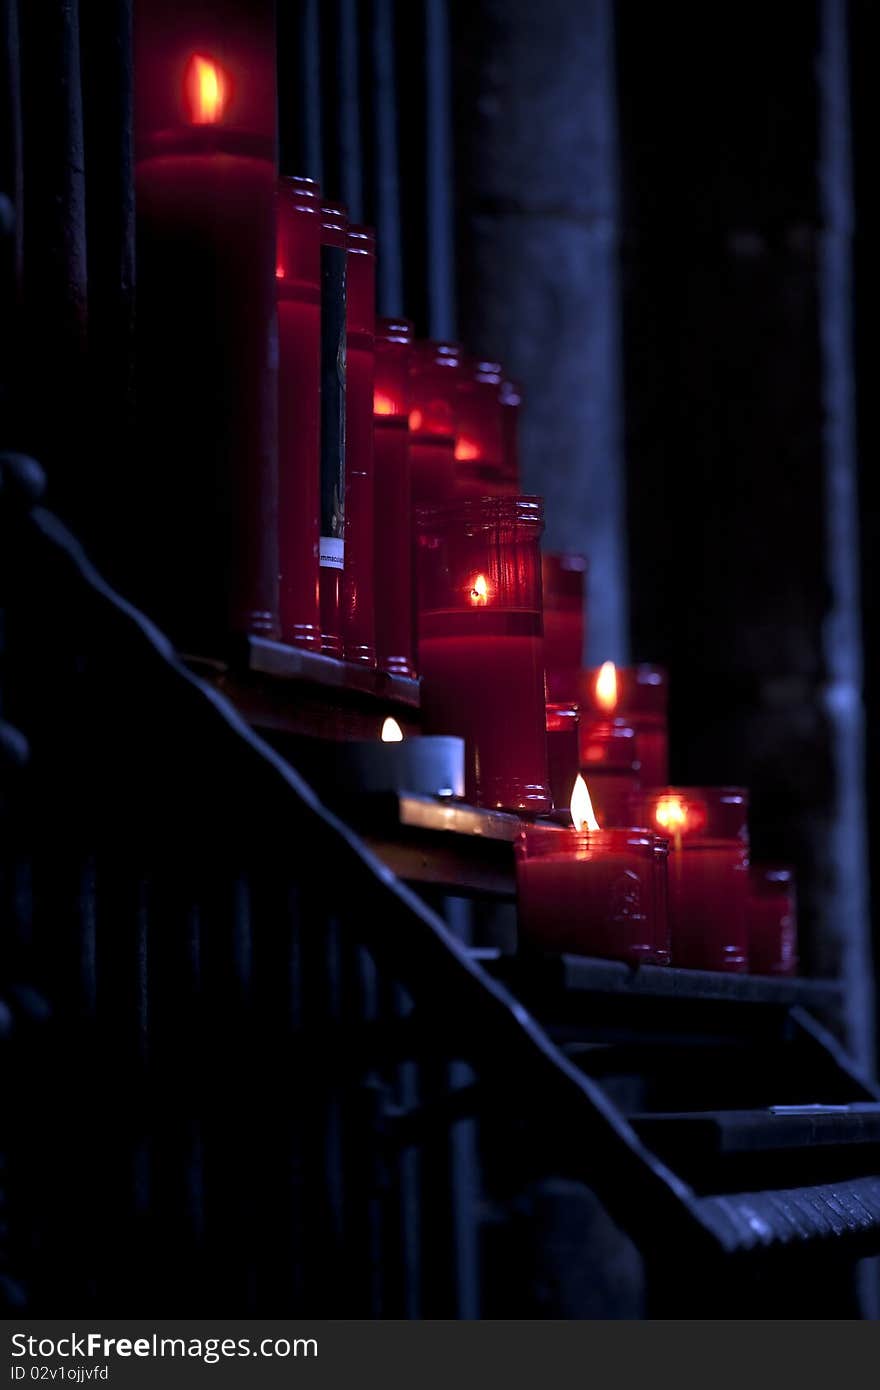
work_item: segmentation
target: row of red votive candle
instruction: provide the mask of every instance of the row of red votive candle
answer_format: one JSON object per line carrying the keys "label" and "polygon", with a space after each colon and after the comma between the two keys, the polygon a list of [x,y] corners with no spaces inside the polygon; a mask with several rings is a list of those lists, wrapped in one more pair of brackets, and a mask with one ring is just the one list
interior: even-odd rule
{"label": "row of red votive candle", "polygon": [[345,208],[323,201],[318,185],[308,179],[284,178],[279,186],[277,267],[280,340],[279,428],[281,639],[411,678],[417,673],[414,646],[413,507],[460,498],[517,493],[517,417],[521,394],[497,364],[469,359],[457,345],[416,341],[406,320],[375,320],[375,248],[372,230],[348,225]]}
{"label": "row of red votive candle", "polygon": [[796,970],[796,914],[793,875],[787,868],[749,864],[746,793],[736,788],[664,788],[648,793],[632,802],[629,828],[560,832],[537,826],[523,831],[517,849],[519,920],[524,942],[540,947],[639,963],[671,963],[679,967],[740,973],[791,974]]}

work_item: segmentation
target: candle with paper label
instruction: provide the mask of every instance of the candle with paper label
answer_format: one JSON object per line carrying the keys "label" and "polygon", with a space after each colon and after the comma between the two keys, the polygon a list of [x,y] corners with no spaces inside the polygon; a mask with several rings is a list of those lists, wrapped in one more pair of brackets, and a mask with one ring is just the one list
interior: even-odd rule
{"label": "candle with paper label", "polygon": [[661,668],[646,663],[624,669],[607,660],[601,667],[582,671],[579,680],[580,702],[584,711],[592,711],[597,718],[622,717],[634,730],[637,738],[641,784],[646,787],[662,786],[668,781],[668,734],[667,719],[668,685],[666,672]]}
{"label": "candle with paper label", "polygon": [[318,604],[320,336],[321,256],[321,199],[318,184],[305,178],[282,178],[278,190],[278,246],[276,266],[279,326],[279,541],[281,636],[284,641],[318,650],[321,645]]}
{"label": "candle with paper label", "polygon": [[461,350],[458,344],[420,340],[414,344],[410,375],[411,403],[409,421],[412,498],[414,506],[431,505],[449,500],[454,491],[455,448],[458,413],[458,388],[461,371]]}
{"label": "candle with paper label", "polygon": [[415,583],[413,556],[411,488],[408,421],[409,411],[409,371],[413,339],[413,326],[403,319],[378,319],[376,326],[374,413],[376,640],[378,666],[389,673],[412,678],[416,673],[414,654],[414,605]]}
{"label": "candle with paper label", "polygon": [[343,575],[343,647],[346,660],[369,666],[376,665],[374,574],[374,462],[373,407],[375,349],[375,236],[371,228],[350,226],[347,233],[348,271],[347,322],[345,561]]}
{"label": "candle with paper label", "polygon": [[136,566],[146,577],[136,595],[180,646],[196,652],[223,652],[231,632],[279,636],[278,576],[277,339],[275,264],[276,135],[274,10],[268,0],[234,4],[221,0],[208,12],[193,0],[158,0],[135,8],[135,168],[138,270],[137,392],[139,473],[131,494],[137,496],[139,532],[159,562]]}
{"label": "candle with paper label", "polygon": [[548,692],[553,700],[578,700],[579,674],[582,665],[585,640],[587,558],[579,553],[545,553],[542,558],[543,580],[545,645]]}
{"label": "candle with paper label", "polygon": [[749,967],[751,973],[767,975],[793,975],[797,973],[797,921],[795,880],[794,871],[788,866],[753,863],[750,867],[748,913]]}
{"label": "candle with paper label", "polygon": [[465,737],[467,753],[467,796],[479,805],[537,814],[551,810],[551,799],[547,767],[539,541],[543,526],[543,501],[538,497],[469,499],[419,511],[419,630],[418,663],[422,678],[422,703],[425,732],[451,732]]}
{"label": "candle with paper label", "polygon": [[658,878],[662,873],[664,846],[650,830],[632,829],[600,830],[583,777],[577,777],[571,805],[574,828],[565,832],[537,826],[523,830],[517,845],[517,884],[519,924],[522,942],[543,950],[569,952],[638,963],[658,963],[662,958],[664,927],[661,919],[663,898]]}
{"label": "candle with paper label", "polygon": [[322,651],[340,658],[343,653],[342,618],[342,589],[345,554],[346,452],[348,222],[346,209],[340,204],[326,203],[322,209],[321,285],[320,510],[319,559],[319,609]]}
{"label": "candle with paper label", "polygon": [[748,925],[747,921],[748,867],[747,793],[741,788],[711,787],[666,787],[636,794],[632,806],[633,819],[641,820],[669,839],[669,915],[673,964],[681,967],[742,973],[748,966]]}

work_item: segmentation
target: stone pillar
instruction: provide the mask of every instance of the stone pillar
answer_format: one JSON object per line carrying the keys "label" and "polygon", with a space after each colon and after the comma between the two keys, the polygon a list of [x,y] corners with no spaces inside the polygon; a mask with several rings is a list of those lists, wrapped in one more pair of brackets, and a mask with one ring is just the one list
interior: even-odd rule
{"label": "stone pillar", "polygon": [[617,146],[611,0],[548,0],[537,6],[525,0],[482,0],[455,7],[454,26],[460,336],[470,349],[502,360],[527,391],[522,435],[524,488],[547,498],[547,549],[586,550],[591,558],[588,652],[593,660],[626,658],[628,645],[624,482],[621,440],[619,348]]}

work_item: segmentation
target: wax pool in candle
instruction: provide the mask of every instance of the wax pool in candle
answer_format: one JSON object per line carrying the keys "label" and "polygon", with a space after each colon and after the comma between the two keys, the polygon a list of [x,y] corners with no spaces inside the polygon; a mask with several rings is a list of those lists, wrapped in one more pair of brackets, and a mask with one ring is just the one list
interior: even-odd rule
{"label": "wax pool in candle", "polygon": [[772,975],[794,975],[797,971],[797,925],[795,883],[793,869],[778,865],[754,864],[750,866],[748,916],[749,938],[749,966],[752,973]]}
{"label": "wax pool in candle", "polygon": [[662,910],[662,895],[658,887],[658,874],[662,873],[663,849],[652,832],[640,830],[558,831],[537,827],[523,831],[517,846],[517,885],[519,926],[523,941],[542,950],[569,952],[626,961],[633,964],[659,962],[662,957],[664,927],[657,914]]}
{"label": "wax pool in candle", "polygon": [[638,794],[633,800],[632,815],[670,839],[668,877],[672,964],[682,967],[743,973],[748,965],[747,895],[748,887],[747,795],[741,788],[669,787]]}
{"label": "wax pool in candle", "polygon": [[664,786],[668,779],[668,734],[667,719],[668,685],[666,672],[658,667],[646,664],[625,668],[608,661],[600,667],[581,671],[579,682],[579,698],[583,709],[593,711],[597,718],[621,717],[633,728],[637,737],[641,784],[646,787]]}
{"label": "wax pool in candle", "polygon": [[467,753],[467,795],[478,804],[535,813],[550,811],[551,799],[548,783],[538,541],[543,527],[543,503],[535,498],[492,499],[487,497],[419,511],[419,630],[418,663],[422,678],[422,705],[426,732],[459,734],[465,738]]}
{"label": "wax pool in candle", "polygon": [[321,204],[319,186],[310,179],[285,178],[280,181],[278,196],[278,246],[277,263],[279,334],[279,538],[281,633],[284,641],[319,650],[320,628],[318,617],[320,329]]}
{"label": "wax pool in candle", "polygon": [[348,233],[348,286],[347,329],[345,560],[343,576],[343,646],[345,659],[369,666],[376,664],[374,577],[374,451],[373,428],[375,297],[375,236],[370,228],[350,227]]}
{"label": "wax pool in candle", "polygon": [[581,723],[580,738],[580,763],[589,786],[596,814],[602,827],[625,827],[631,823],[631,800],[639,785],[640,765],[637,753],[637,740],[633,729],[622,719],[598,720],[589,718]]}
{"label": "wax pool in candle", "polygon": [[415,578],[413,564],[408,417],[409,413],[409,367],[413,337],[412,325],[403,320],[379,319],[376,326],[376,369],[374,399],[375,543],[376,639],[379,668],[404,677],[416,676],[413,651]]}
{"label": "wax pool in candle", "polygon": [[[264,67],[225,56],[176,48],[146,15],[140,27],[136,59],[138,312],[137,373],[138,426],[143,492],[139,528],[154,556],[145,603],[178,642],[190,651],[224,650],[230,631],[279,636],[277,521],[277,329],[275,275],[275,165],[274,116],[253,100],[253,84],[266,82],[274,114],[274,51],[267,36]],[[262,8],[254,11],[254,33],[260,33]]]}

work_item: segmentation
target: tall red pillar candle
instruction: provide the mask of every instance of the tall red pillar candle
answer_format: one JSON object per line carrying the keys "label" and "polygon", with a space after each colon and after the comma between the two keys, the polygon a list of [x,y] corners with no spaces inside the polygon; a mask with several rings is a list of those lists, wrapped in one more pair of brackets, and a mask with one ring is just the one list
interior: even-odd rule
{"label": "tall red pillar candle", "polygon": [[276,172],[274,11],[270,0],[218,0],[209,13],[194,0],[142,2],[135,12],[135,87],[138,316],[136,376],[139,457],[138,530],[145,552],[137,561],[136,597],[186,651],[222,652],[232,632],[278,636],[277,323],[275,281],[275,206]]}
{"label": "tall red pillar candle", "polygon": [[658,895],[657,877],[662,870],[662,848],[653,832],[637,829],[552,831],[544,826],[524,829],[516,845],[518,923],[522,942],[543,951],[566,952],[636,963],[656,963],[658,935],[663,935],[656,913],[663,900]]}
{"label": "tall red pillar candle", "polygon": [[672,961],[675,966],[742,973],[748,967],[748,868],[747,793],[739,788],[666,787],[639,794],[633,802],[633,816],[670,840],[668,879]]}
{"label": "tall red pillar candle", "polygon": [[523,389],[519,382],[506,378],[500,383],[499,400],[502,410],[502,428],[504,459],[504,488],[506,495],[518,495],[521,491],[520,444],[519,440],[521,411],[523,400]]}
{"label": "tall red pillar candle", "polygon": [[537,497],[464,500],[419,512],[419,666],[422,678],[422,703],[425,731],[461,735],[466,741],[466,793],[478,805],[538,814],[549,811],[552,803],[547,766],[539,540],[543,529],[543,501]]}
{"label": "tall red pillar candle", "polygon": [[556,703],[546,704],[546,720],[549,778],[554,808],[568,808],[579,769],[579,707],[575,704]]}
{"label": "tall red pillar candle", "polygon": [[320,189],[312,179],[287,177],[280,179],[278,194],[278,246],[276,266],[279,330],[279,545],[281,637],[285,642],[320,650],[318,583],[320,447],[319,420],[320,390],[321,209]]}
{"label": "tall red pillar candle", "polygon": [[549,697],[555,700],[577,700],[579,687],[579,673],[582,665],[586,633],[586,596],[587,558],[579,553],[551,553],[542,556],[545,630],[545,653]]}
{"label": "tall red pillar candle", "polygon": [[797,923],[795,878],[792,868],[779,865],[752,864],[750,868],[748,914],[749,968],[752,973],[766,975],[793,975],[797,973]]}
{"label": "tall red pillar candle", "polygon": [[579,697],[582,708],[593,711],[597,717],[622,717],[635,731],[641,768],[640,776],[643,787],[660,787],[668,781],[668,727],[667,722],[668,680],[664,669],[646,663],[624,669],[609,661],[598,668],[581,671],[579,683]]}
{"label": "tall red pillar candle", "polygon": [[345,517],[346,496],[347,294],[348,259],[347,244],[348,222],[346,209],[341,204],[325,203],[322,209],[321,288],[320,499],[319,554],[319,613],[322,652],[335,657],[343,655],[342,603],[346,532]]}
{"label": "tall red pillar candle", "polygon": [[375,344],[375,235],[370,228],[349,226],[347,243],[348,259],[346,441],[345,563],[343,574],[343,652],[346,660],[369,666],[376,665],[374,577],[374,459],[373,414]]}
{"label": "tall red pillar candle", "polygon": [[464,358],[458,390],[458,414],[455,453],[455,488],[457,495],[465,497],[498,496],[504,487],[504,453],[503,416],[500,398],[500,390],[503,374],[500,363]]}
{"label": "tall red pillar candle", "polygon": [[580,737],[580,766],[588,784],[597,818],[602,828],[625,827],[631,823],[631,801],[640,784],[640,768],[636,735],[623,719],[602,720],[588,719],[581,722]]}
{"label": "tall red pillar candle", "polygon": [[380,319],[376,322],[374,411],[375,525],[375,573],[377,661],[380,669],[409,678],[415,677],[414,642],[415,576],[413,570],[412,519],[408,418],[410,405],[409,372],[413,338],[413,326],[402,319]]}
{"label": "tall red pillar candle", "polygon": [[420,340],[415,343],[411,364],[410,452],[413,506],[431,505],[449,500],[453,496],[459,383],[461,371],[461,350],[457,344]]}

